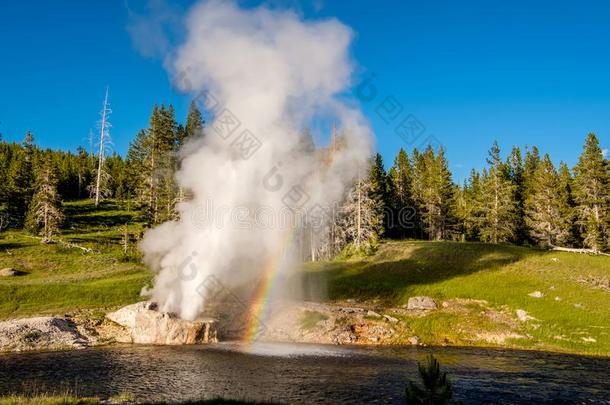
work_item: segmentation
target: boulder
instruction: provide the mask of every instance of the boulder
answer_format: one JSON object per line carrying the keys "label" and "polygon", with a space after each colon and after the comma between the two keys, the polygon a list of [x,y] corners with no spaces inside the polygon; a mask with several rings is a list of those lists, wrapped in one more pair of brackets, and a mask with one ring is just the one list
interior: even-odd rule
{"label": "boulder", "polygon": [[384,320],[385,320],[391,323],[398,323],[399,321],[398,319],[389,315],[385,314],[383,316]]}
{"label": "boulder", "polygon": [[216,326],[216,320],[209,318],[202,318],[191,321],[183,320],[172,314],[158,311],[153,303],[145,302],[140,302],[122,308],[106,315],[108,319],[122,326],[128,330],[132,343],[173,345],[213,343],[217,341]]}
{"label": "boulder", "polygon": [[412,336],[408,338],[408,342],[412,345],[417,345],[421,342],[420,341],[419,337],[416,336]]}
{"label": "boulder", "polygon": [[0,277],[8,277],[15,276],[19,275],[19,271],[13,268],[4,268],[0,269]]}
{"label": "boulder", "polygon": [[79,332],[76,324],[72,321],[68,319],[59,317],[35,317],[10,320],[0,322],[0,351],[54,350],[81,348],[88,346],[89,340]]}
{"label": "boulder", "polygon": [[381,318],[382,316],[378,313],[374,311],[370,310],[367,311],[367,316],[370,317],[377,318]]}
{"label": "boulder", "polygon": [[437,304],[431,297],[423,296],[418,296],[409,298],[407,306],[407,310],[433,310],[437,308]]}
{"label": "boulder", "polygon": [[527,294],[531,297],[536,298],[540,298],[544,297],[544,294],[542,292],[538,291],[534,291],[534,292]]}
{"label": "boulder", "polygon": [[525,322],[531,320],[535,320],[535,318],[529,315],[528,314],[525,310],[519,309],[517,309],[516,312],[517,317],[521,322]]}

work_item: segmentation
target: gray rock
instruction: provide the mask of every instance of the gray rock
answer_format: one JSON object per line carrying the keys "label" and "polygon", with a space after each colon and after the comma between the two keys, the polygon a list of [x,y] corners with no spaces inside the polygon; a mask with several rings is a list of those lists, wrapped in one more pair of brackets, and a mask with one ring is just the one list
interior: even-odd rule
{"label": "gray rock", "polygon": [[398,323],[399,321],[398,319],[389,315],[385,314],[383,316],[384,320],[385,320],[391,323]]}
{"label": "gray rock", "polygon": [[0,322],[0,351],[55,350],[86,347],[89,343],[88,339],[79,332],[76,324],[68,319],[57,317],[35,317],[11,320]]}
{"label": "gray rock", "polygon": [[416,336],[412,336],[408,338],[408,342],[412,345],[418,345],[420,343],[420,339]]}
{"label": "gray rock", "polygon": [[187,344],[203,344],[217,341],[216,320],[209,318],[203,318],[192,321],[183,320],[170,313],[166,313],[151,309],[157,307],[147,302],[140,302],[122,308],[115,312],[105,315],[108,319],[122,326],[127,329],[133,343],[148,344],[178,345]]}
{"label": "gray rock", "polygon": [[535,318],[529,315],[528,314],[525,310],[519,309],[517,309],[516,312],[517,317],[521,322],[525,322],[531,320],[535,320]]}
{"label": "gray rock", "polygon": [[528,294],[528,296],[536,298],[540,298],[544,297],[544,294],[542,292],[538,291],[531,292],[533,293]]}
{"label": "gray rock", "polygon": [[371,310],[368,310],[366,315],[370,317],[377,318],[381,318],[382,316],[378,313],[375,312]]}
{"label": "gray rock", "polygon": [[432,310],[437,308],[437,304],[431,297],[423,296],[418,296],[409,298],[407,306],[407,310]]}
{"label": "gray rock", "polygon": [[17,276],[19,273],[19,271],[13,268],[2,268],[4,269],[0,269],[0,277],[6,277]]}
{"label": "gray rock", "polygon": [[349,307],[343,307],[339,309],[340,312],[349,313],[361,313],[365,311],[363,308]]}

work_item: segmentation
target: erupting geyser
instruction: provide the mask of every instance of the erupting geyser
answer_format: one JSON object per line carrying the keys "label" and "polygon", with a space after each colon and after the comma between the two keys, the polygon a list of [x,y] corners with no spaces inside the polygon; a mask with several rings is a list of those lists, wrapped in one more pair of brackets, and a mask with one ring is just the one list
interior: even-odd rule
{"label": "erupting geyser", "polygon": [[[186,17],[186,39],[175,51],[171,71],[183,91],[188,91],[205,103],[214,117],[202,136],[184,145],[177,182],[189,197],[179,205],[180,220],[165,223],[146,234],[141,245],[148,265],[158,273],[150,294],[161,310],[175,313],[183,319],[192,320],[199,316],[212,291],[210,285],[244,292],[243,300],[258,311],[281,290],[286,277],[298,261],[294,254],[293,238],[301,229],[303,214],[331,206],[342,199],[345,189],[370,156],[370,129],[360,112],[344,103],[339,96],[349,88],[353,67],[348,53],[353,32],[335,19],[316,21],[304,20],[292,12],[267,8],[241,9],[233,2],[211,0],[197,4]],[[335,123],[342,133],[342,146],[322,165],[320,155],[304,145],[303,130],[313,122]]]}

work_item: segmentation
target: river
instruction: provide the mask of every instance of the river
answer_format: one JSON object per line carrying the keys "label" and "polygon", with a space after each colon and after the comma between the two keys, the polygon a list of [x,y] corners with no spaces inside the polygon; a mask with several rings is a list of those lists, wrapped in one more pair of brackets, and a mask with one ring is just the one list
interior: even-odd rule
{"label": "river", "polygon": [[206,346],[118,346],[66,352],[7,354],[0,355],[0,394],[21,393],[34,389],[40,391],[70,388],[82,396],[94,396],[105,398],[127,391],[140,400],[162,400],[171,401],[219,397],[297,403],[402,403],[406,380],[416,378],[416,362],[423,359],[428,352],[435,354],[448,374],[454,386],[454,398],[464,404],[610,403],[610,359],[536,352],[470,348],[362,347],[271,344],[261,344],[246,350],[239,344],[224,343]]}

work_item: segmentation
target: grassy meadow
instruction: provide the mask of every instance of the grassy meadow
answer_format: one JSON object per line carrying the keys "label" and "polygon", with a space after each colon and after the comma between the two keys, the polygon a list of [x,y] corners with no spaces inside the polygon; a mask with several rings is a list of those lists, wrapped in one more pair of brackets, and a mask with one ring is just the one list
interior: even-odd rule
{"label": "grassy meadow", "polygon": [[[425,316],[400,317],[415,334],[428,344],[474,345],[486,345],[490,343],[473,337],[478,334],[519,334],[525,338],[507,338],[502,346],[605,355],[610,355],[610,291],[602,286],[610,279],[610,257],[585,255],[575,253],[542,251],[523,247],[474,243],[412,241],[389,241],[382,244],[375,255],[367,258],[343,261],[308,263],[305,268],[312,283],[321,278],[328,284],[328,295],[331,300],[343,301],[353,299],[383,306],[400,307],[408,302],[409,297],[424,295],[434,297],[440,308]],[[515,312],[520,308],[536,319],[525,322],[517,322]],[[446,309],[439,304],[446,300],[460,303],[457,309],[450,306]],[[543,293],[544,297],[536,298],[528,295],[536,291]]]}
{"label": "grassy meadow", "polygon": [[[411,296],[428,295],[437,301],[439,309],[423,316],[395,313],[405,326],[425,344],[474,345],[490,345],[610,356],[610,291],[604,287],[610,277],[610,257],[543,251],[523,247],[475,243],[408,241],[386,241],[371,257],[327,262],[305,263],[304,270],[307,282],[327,284],[328,294],[324,299],[339,302],[352,300],[380,307],[400,308]],[[18,277],[0,277],[0,319],[47,314],[60,314],[84,311],[101,314],[110,309],[137,301],[142,287],[150,283],[151,275],[140,262],[136,244],[144,228],[129,208],[109,200],[96,209],[90,200],[65,203],[66,221],[59,237],[63,241],[80,247],[56,243],[47,245],[23,231],[7,231],[0,233],[0,268],[12,267],[24,272]],[[536,320],[519,322],[515,314],[516,309],[524,310]],[[494,343],[476,336],[501,335],[502,340]],[[536,291],[543,293],[544,297],[536,298],[527,295]],[[315,313],[305,323],[318,322]],[[123,242],[127,230],[127,251]],[[87,253],[78,247],[92,249]],[[445,300],[451,305],[440,306]]]}
{"label": "grassy meadow", "polygon": [[[152,278],[141,263],[137,251],[136,241],[142,230],[142,224],[137,222],[135,214],[111,201],[105,202],[96,208],[90,200],[65,203],[66,221],[60,235],[62,241],[93,250],[89,253],[77,247],[58,243],[44,244],[24,231],[5,231],[0,234],[0,268],[12,267],[22,272],[21,276],[0,278],[0,318],[11,318],[43,314],[60,314],[77,310],[101,310],[131,303],[138,300],[141,289]],[[127,252],[125,252],[123,242],[126,226],[128,235]]]}

